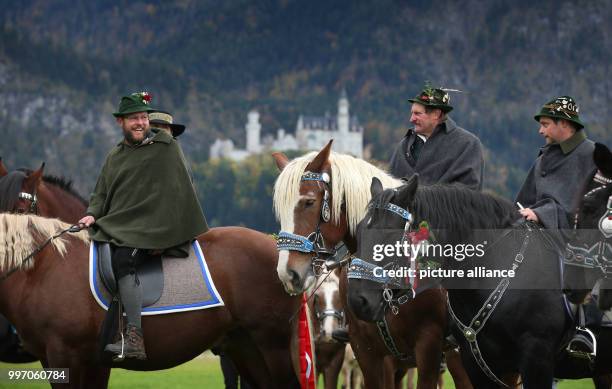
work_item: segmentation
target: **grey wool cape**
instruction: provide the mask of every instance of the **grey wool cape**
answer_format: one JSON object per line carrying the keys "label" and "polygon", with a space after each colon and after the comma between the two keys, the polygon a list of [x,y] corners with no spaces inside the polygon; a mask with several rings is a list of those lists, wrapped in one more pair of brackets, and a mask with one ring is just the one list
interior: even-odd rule
{"label": "grey wool cape", "polygon": [[541,149],[538,157],[529,171],[526,179],[518,193],[516,200],[523,206],[533,210],[544,227],[550,229],[568,229],[570,225],[570,219],[578,204],[578,197],[580,192],[584,187],[586,180],[590,179],[596,171],[596,167],[593,161],[594,143],[586,138],[584,130],[580,130],[569,139],[561,144],[554,143],[545,145]]}
{"label": "grey wool cape", "polygon": [[461,183],[474,190],[481,190],[483,185],[484,161],[482,145],[479,139],[473,134],[457,125],[449,116],[444,123],[439,124],[422,148],[416,162],[410,153],[410,149],[417,136],[414,130],[410,129],[395,150],[390,161],[390,173],[397,177],[410,177],[415,173],[419,173],[419,182],[427,185],[437,183]]}
{"label": "grey wool cape", "polygon": [[167,249],[179,246],[208,230],[207,224],[185,165],[183,154],[176,140],[164,131],[159,131],[152,139],[146,140],[137,146],[130,146],[122,142],[109,153],[104,164],[86,213],[93,216],[97,219],[89,232],[93,240],[113,243],[118,246],[146,249]]}

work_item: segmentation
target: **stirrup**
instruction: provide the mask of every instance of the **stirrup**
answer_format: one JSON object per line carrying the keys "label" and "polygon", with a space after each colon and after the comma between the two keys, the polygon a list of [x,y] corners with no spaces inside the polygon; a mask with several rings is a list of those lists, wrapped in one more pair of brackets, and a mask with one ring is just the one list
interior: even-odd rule
{"label": "stirrup", "polygon": [[[586,359],[592,362],[594,361],[596,356],[597,350],[597,341],[592,331],[585,327],[581,327],[577,326],[576,329],[576,333],[567,345],[566,350],[570,356],[582,359]],[[581,344],[581,345],[586,345],[589,349],[589,351],[575,349],[574,347]]]}
{"label": "stirrup", "polygon": [[[113,362],[121,362],[126,359],[125,358],[125,347],[126,341],[123,332],[120,332],[121,338],[120,340],[121,344],[121,349],[119,353],[120,354],[113,354],[112,358]],[[113,344],[110,345],[114,345],[114,342]],[[108,347],[108,346],[109,345],[105,346]]]}

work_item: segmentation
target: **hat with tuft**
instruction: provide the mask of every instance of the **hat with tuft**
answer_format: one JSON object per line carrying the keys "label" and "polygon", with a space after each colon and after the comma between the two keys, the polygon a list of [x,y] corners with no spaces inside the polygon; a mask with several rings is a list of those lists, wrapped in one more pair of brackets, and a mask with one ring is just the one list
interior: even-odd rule
{"label": "hat with tuft", "polygon": [[548,117],[558,119],[563,119],[575,123],[578,127],[579,130],[585,127],[579,118],[579,107],[573,98],[569,96],[561,96],[550,101],[543,106],[538,114],[534,116],[535,121],[539,121],[540,117]]}
{"label": "hat with tuft", "polygon": [[116,117],[121,117],[132,113],[141,112],[152,112],[155,110],[149,106],[152,100],[152,95],[147,92],[139,92],[137,93],[133,93],[130,95],[122,97],[119,106],[118,111],[112,114]]}
{"label": "hat with tuft", "polygon": [[426,83],[423,90],[414,98],[407,100],[413,103],[418,103],[423,105],[427,107],[437,108],[441,110],[446,113],[452,111],[453,107],[449,104],[450,100],[450,97],[447,91],[441,88],[434,88],[428,83]]}

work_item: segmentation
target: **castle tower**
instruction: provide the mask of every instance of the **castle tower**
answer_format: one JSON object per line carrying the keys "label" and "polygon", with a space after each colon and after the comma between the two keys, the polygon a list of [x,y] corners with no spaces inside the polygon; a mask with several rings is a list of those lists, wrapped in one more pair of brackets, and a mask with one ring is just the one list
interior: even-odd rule
{"label": "castle tower", "polygon": [[246,150],[250,153],[260,153],[261,149],[260,139],[261,125],[259,122],[259,112],[253,110],[248,113],[248,120],[245,126],[246,131],[247,135],[246,144]]}
{"label": "castle tower", "polygon": [[348,134],[349,130],[349,104],[346,92],[343,88],[340,98],[338,102],[338,115],[337,119],[338,125],[338,130],[340,134]]}

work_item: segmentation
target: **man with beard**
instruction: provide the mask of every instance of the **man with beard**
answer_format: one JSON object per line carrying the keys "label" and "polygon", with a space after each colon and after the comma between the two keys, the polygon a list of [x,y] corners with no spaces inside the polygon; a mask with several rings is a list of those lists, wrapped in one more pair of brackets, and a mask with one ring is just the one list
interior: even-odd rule
{"label": "man with beard", "polygon": [[126,345],[120,341],[106,346],[105,350],[117,354],[123,353],[126,358],[146,359],[141,322],[142,289],[135,271],[137,263],[148,260],[152,256],[164,253],[174,256],[187,256],[189,243],[198,235],[208,230],[207,224],[190,179],[177,141],[167,131],[160,131],[155,134],[150,133],[149,112],[155,111],[149,106],[152,97],[146,91],[122,97],[117,113],[113,113],[118,124],[122,128],[124,139],[110,151],[100,173],[85,216],[78,223],[90,228],[91,240],[110,243],[113,267],[118,284],[119,295],[127,316]]}

